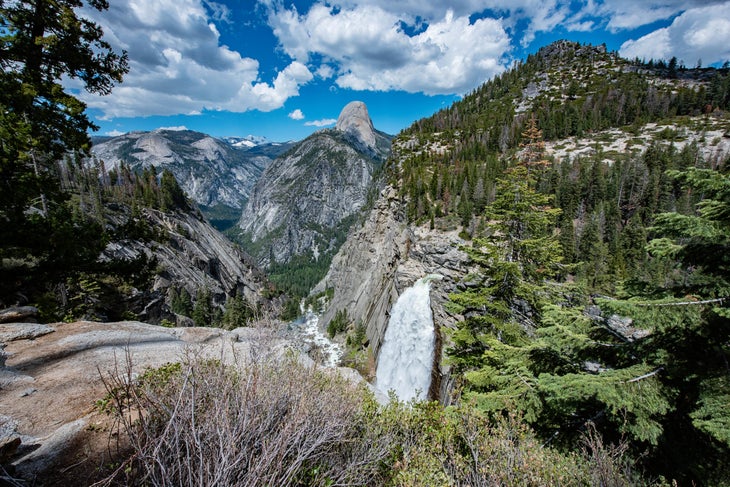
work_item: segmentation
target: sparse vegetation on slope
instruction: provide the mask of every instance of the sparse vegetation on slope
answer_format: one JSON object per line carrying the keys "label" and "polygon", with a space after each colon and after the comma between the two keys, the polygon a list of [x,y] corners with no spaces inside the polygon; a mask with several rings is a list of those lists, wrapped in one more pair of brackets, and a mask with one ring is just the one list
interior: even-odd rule
{"label": "sparse vegetation on slope", "polygon": [[334,372],[303,365],[293,357],[276,358],[262,354],[264,347],[248,360],[241,357],[236,367],[191,356],[180,364],[146,373],[136,384],[130,376],[112,377],[107,382],[110,393],[104,405],[117,416],[130,440],[134,452],[108,481],[132,485],[179,485],[183,484],[309,486],[354,485],[367,486],[520,485],[630,485],[635,481],[630,464],[621,458],[621,451],[604,447],[593,432],[586,433],[581,454],[564,455],[542,445],[517,417],[491,421],[470,407],[444,409],[436,403],[404,404],[393,401],[380,407],[364,387],[350,383]]}

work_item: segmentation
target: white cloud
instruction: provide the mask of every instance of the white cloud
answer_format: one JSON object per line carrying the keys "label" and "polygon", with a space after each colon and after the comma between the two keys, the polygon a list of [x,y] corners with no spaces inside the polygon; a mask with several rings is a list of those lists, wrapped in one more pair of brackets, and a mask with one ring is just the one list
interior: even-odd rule
{"label": "white cloud", "polygon": [[165,130],[166,131],[185,131],[189,129],[185,126],[169,126],[165,127],[160,127],[155,130],[161,131]]}
{"label": "white cloud", "polygon": [[433,94],[463,93],[504,70],[507,63],[505,56],[510,48],[510,40],[499,19],[480,19],[470,23],[468,15],[458,16],[449,10],[420,33],[409,37],[400,26],[402,17],[373,4],[335,9],[318,2],[303,16],[294,8],[271,7],[269,22],[285,53],[302,63],[311,63],[313,59],[322,59],[324,64],[312,68],[324,77],[333,76],[338,86],[358,90],[400,90]]}
{"label": "white cloud", "polygon": [[317,120],[306,122],[304,124],[305,126],[309,126],[322,127],[329,126],[334,124],[338,121],[335,119],[320,119],[322,120]]}
{"label": "white cloud", "polygon": [[231,19],[232,13],[230,9],[227,5],[209,0],[203,0],[203,4],[211,11],[211,16],[213,20],[227,23],[231,23]]}
{"label": "white cloud", "polygon": [[105,37],[117,50],[128,50],[131,69],[123,84],[106,97],[80,94],[89,107],[100,110],[104,119],[152,115],[198,114],[206,110],[246,111],[278,109],[312,79],[329,80],[333,91],[339,87],[360,90],[399,90],[432,94],[463,94],[512,65],[511,52],[517,44],[528,45],[538,32],[549,32],[561,26],[569,31],[586,32],[593,29],[626,30],[675,17],[671,26],[625,43],[620,52],[631,57],[667,57],[675,55],[691,66],[701,57],[705,64],[728,59],[729,0],[584,0],[569,2],[562,0],[461,0],[426,2],[422,0],[312,0],[308,10],[299,12],[292,2],[281,0],[259,0],[255,8],[267,13],[267,20],[279,43],[281,53],[291,58],[279,66],[273,79],[263,75],[258,61],[222,44],[215,22],[230,24],[234,15],[222,0],[114,0],[107,12],[84,11],[104,28]]}
{"label": "white cloud", "polygon": [[704,64],[727,61],[730,57],[730,1],[725,4],[691,9],[676,17],[670,26],[652,32],[638,39],[626,41],[620,48],[621,55],[628,58],[657,59],[666,59],[675,56],[689,66],[694,66],[698,60],[702,60]]}
{"label": "white cloud", "polygon": [[106,131],[105,135],[113,137],[121,136],[126,134],[127,133],[122,131],[116,130],[112,130],[107,132]]}
{"label": "white cloud", "polygon": [[295,110],[289,113],[288,116],[290,119],[297,120],[301,120],[305,118],[305,117],[301,109],[295,109]]}
{"label": "white cloud", "polygon": [[572,32],[587,32],[597,29],[607,29],[613,32],[632,29],[677,16],[672,26],[625,44],[621,52],[631,56],[665,57],[679,51],[678,57],[693,65],[700,56],[706,64],[727,58],[726,26],[730,19],[727,9],[730,2],[725,0],[584,0],[575,3],[558,0],[456,0],[449,2],[425,2],[421,0],[340,0],[335,3],[323,0],[316,0],[306,12],[277,0],[258,0],[269,9],[268,21],[284,53],[305,64],[321,79],[333,79],[336,86],[358,90],[400,90],[430,94],[462,94],[505,69],[511,62],[510,53],[515,44],[530,45],[538,32],[549,32],[561,27]]}
{"label": "white cloud", "polygon": [[633,0],[604,0],[602,1],[589,1],[582,11],[583,14],[589,14],[607,19],[607,28],[615,32],[621,30],[637,28],[661,20],[666,20],[685,11],[696,8],[727,3],[727,0],[643,0],[639,1]]}
{"label": "white cloud", "polygon": [[[458,0],[446,2],[440,1],[405,0],[341,0],[336,3],[344,11],[354,11],[360,8],[375,8],[385,12],[419,31],[422,24],[429,24],[441,21],[450,10],[455,17],[481,16],[487,11],[492,19],[500,22],[503,27],[522,44],[526,45],[533,40],[536,32],[549,31],[564,22],[571,12],[570,2],[559,0]],[[296,38],[300,41],[305,38],[306,33],[298,25]],[[525,30],[517,29],[517,24],[524,21],[526,25]],[[273,0],[258,0],[262,3],[271,5]],[[290,26],[294,21],[291,15],[287,20]],[[321,2],[320,3],[331,4],[331,2]],[[593,0],[587,0],[590,4]]]}
{"label": "white cloud", "polygon": [[576,21],[570,23],[566,25],[567,30],[573,32],[590,32],[596,28],[594,21]]}
{"label": "white cloud", "polygon": [[335,72],[335,70],[330,66],[325,64],[321,64],[315,73],[319,78],[324,79],[328,79],[334,76]]}
{"label": "white cloud", "polygon": [[101,14],[92,10],[84,11],[104,28],[106,38],[115,49],[128,51],[131,70],[110,96],[99,97],[85,93],[81,96],[88,106],[102,111],[104,119],[153,115],[194,114],[207,110],[225,110],[235,112],[254,110],[269,111],[281,107],[288,98],[298,95],[300,86],[314,78],[305,65],[294,62],[283,68],[272,82],[261,80],[258,61],[240,54],[221,44],[218,30],[210,20],[209,15],[222,22],[229,18],[230,12],[224,5],[208,0],[118,0],[110,3],[109,10]]}

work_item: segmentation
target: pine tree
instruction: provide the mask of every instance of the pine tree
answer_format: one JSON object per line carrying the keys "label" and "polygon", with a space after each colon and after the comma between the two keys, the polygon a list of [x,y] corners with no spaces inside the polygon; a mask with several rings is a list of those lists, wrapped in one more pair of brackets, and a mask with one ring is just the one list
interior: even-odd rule
{"label": "pine tree", "polygon": [[531,161],[540,153],[535,145],[522,162],[507,171],[502,179],[498,180],[496,198],[485,210],[488,235],[474,239],[472,246],[464,249],[481,271],[472,277],[470,288],[449,297],[456,310],[466,316],[451,336],[453,345],[449,350],[450,361],[465,380],[466,396],[475,398],[480,407],[489,410],[498,410],[507,407],[506,399],[519,397],[525,408],[519,407],[532,418],[536,417],[536,399],[532,393],[533,388],[523,379],[527,376],[523,350],[528,345],[547,296],[547,281],[559,274],[562,254],[558,236],[554,229],[561,211],[551,206],[552,198],[535,190],[534,168],[542,169],[542,165],[533,165]]}
{"label": "pine tree", "polygon": [[545,145],[542,133],[538,126],[535,114],[533,113],[527,122],[525,129],[522,133],[521,154],[521,163],[529,168],[543,168],[549,165],[549,161],[545,157]]}
{"label": "pine tree", "polygon": [[191,316],[196,326],[203,327],[217,326],[221,318],[221,311],[212,303],[212,297],[209,290],[206,288],[204,289],[200,289],[197,293]]}
{"label": "pine tree", "polygon": [[[62,189],[57,174],[57,161],[69,151],[86,151],[89,146],[88,130],[95,127],[84,112],[86,105],[65,90],[61,83],[64,77],[79,79],[90,93],[107,94],[127,70],[126,55],[117,55],[103,39],[101,29],[86,17],[77,14],[83,3],[78,0],[22,0],[10,2],[0,2],[0,24],[2,28],[2,46],[0,60],[3,70],[0,79],[0,239],[0,256],[4,264],[10,258],[14,264],[7,268],[3,263],[1,281],[10,285],[46,281],[50,284],[62,276],[94,261],[103,245],[101,228],[94,225],[88,225],[74,217],[65,202],[68,196]],[[100,11],[109,7],[105,0],[92,0],[88,5]],[[86,245],[76,245],[82,239]]]}
{"label": "pine tree", "polygon": [[162,171],[160,186],[161,198],[161,209],[165,211],[178,210],[186,211],[189,207],[185,195],[172,172],[167,169]]}

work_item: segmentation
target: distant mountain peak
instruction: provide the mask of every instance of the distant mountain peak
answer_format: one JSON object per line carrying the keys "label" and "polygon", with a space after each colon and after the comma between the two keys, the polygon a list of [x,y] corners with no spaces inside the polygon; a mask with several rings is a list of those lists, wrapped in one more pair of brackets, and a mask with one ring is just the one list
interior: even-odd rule
{"label": "distant mountain peak", "polygon": [[270,141],[264,136],[252,135],[250,134],[246,136],[228,136],[221,138],[225,141],[232,146],[236,148],[245,149],[254,147],[265,144],[270,143]]}
{"label": "distant mountain peak", "polygon": [[377,147],[376,133],[365,103],[360,101],[352,101],[344,107],[339,116],[336,125],[336,129],[352,136],[359,142],[368,148],[373,149]]}

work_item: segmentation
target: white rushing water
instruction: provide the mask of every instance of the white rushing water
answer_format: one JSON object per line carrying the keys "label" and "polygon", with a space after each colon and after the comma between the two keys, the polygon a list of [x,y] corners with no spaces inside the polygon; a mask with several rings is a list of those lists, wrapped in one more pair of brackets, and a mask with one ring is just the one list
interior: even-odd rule
{"label": "white rushing water", "polygon": [[298,329],[304,342],[308,343],[313,346],[318,348],[321,352],[323,359],[323,365],[330,367],[334,367],[338,365],[343,353],[343,351],[340,345],[329,340],[319,329],[319,316],[310,309],[308,309],[305,314],[303,322],[298,325]]}
{"label": "white rushing water", "polygon": [[426,399],[430,385],[432,369],[434,361],[435,334],[429,294],[431,280],[440,278],[442,276],[430,275],[418,281],[400,295],[391,311],[391,315],[380,351],[376,373],[376,387],[386,393],[392,389],[399,399],[405,401],[415,398],[419,400]]}

